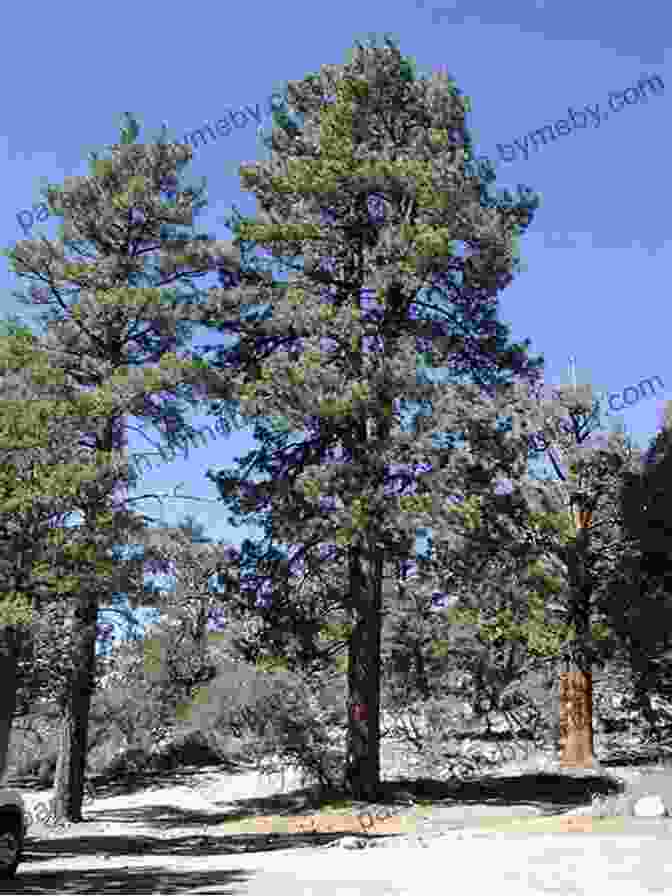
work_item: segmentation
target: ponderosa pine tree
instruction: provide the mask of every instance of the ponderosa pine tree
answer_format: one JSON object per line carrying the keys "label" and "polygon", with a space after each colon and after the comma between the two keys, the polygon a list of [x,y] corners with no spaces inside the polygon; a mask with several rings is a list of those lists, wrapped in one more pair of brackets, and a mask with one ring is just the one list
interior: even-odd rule
{"label": "ponderosa pine tree", "polygon": [[[87,419],[76,414],[74,404],[69,406],[71,417],[60,416],[66,396],[64,390],[42,384],[36,395],[29,391],[25,370],[10,372],[5,369],[0,384],[6,415],[0,410],[2,422],[1,449],[7,475],[3,480],[1,508],[6,506],[7,512],[0,512],[3,582],[2,614],[22,612],[21,601],[25,599],[25,620],[18,632],[22,636],[19,654],[17,708],[25,713],[37,698],[54,698],[62,679],[66,653],[67,632],[59,626],[66,614],[63,588],[66,572],[62,565],[56,570],[52,564],[58,556],[56,543],[46,544],[46,538],[66,526],[71,549],[80,538],[72,524],[72,516],[86,504],[85,488],[91,476],[104,476],[104,468],[89,463],[89,452],[79,445]],[[5,336],[21,334],[31,340],[32,328],[15,317],[3,327]],[[42,563],[51,561],[51,580],[58,584],[57,595],[44,576],[37,576],[37,560]],[[41,402],[41,418],[25,417],[27,401]],[[113,604],[103,610],[123,616],[128,624],[132,611],[118,607],[116,597]],[[47,396],[61,401],[61,407],[46,404]],[[20,485],[30,477],[32,491],[28,493]],[[50,598],[55,599],[56,616],[47,605]],[[29,419],[27,440],[21,432]],[[70,581],[70,593],[76,592],[77,586]],[[116,586],[123,587],[120,575]],[[43,433],[35,429],[43,424]],[[98,635],[104,635],[102,623]],[[125,574],[131,573],[126,563]]]}
{"label": "ponderosa pine tree", "polygon": [[[505,396],[494,387],[515,377],[533,379],[540,362],[529,362],[525,346],[504,344],[506,328],[494,321],[496,294],[510,283],[517,266],[516,240],[529,224],[538,199],[490,196],[483,176],[474,171],[465,115],[469,105],[446,75],[416,80],[410,65],[393,45],[382,49],[357,48],[349,65],[322,67],[319,74],[288,85],[288,105],[303,121],[273,133],[271,161],[242,169],[243,184],[258,197],[260,217],[235,224],[243,261],[250,246],[264,246],[289,279],[248,288],[245,264],[231,270],[230,298],[241,306],[237,317],[212,306],[221,331],[238,333],[239,343],[212,363],[228,384],[233,371],[242,416],[273,418],[282,445],[272,454],[263,448],[240,476],[223,473],[216,477],[223,497],[237,492],[244,512],[270,511],[273,540],[289,547],[288,557],[266,562],[248,541],[241,560],[241,600],[252,611],[296,605],[299,581],[321,582],[322,601],[339,605],[349,624],[349,723],[345,786],[355,798],[374,798],[379,788],[380,647],[384,562],[405,554],[420,527],[436,529],[435,538],[453,544],[457,533],[471,522],[479,497],[468,474],[476,459],[487,474],[479,489],[486,491],[499,476],[517,476],[528,457],[525,439],[502,428],[501,421],[515,412],[516,391]],[[437,385],[418,373],[418,351],[438,368],[449,368],[453,381]],[[240,362],[263,347],[267,353],[254,374],[235,374]],[[431,595],[440,578],[427,564],[418,588]],[[417,414],[412,431],[404,430],[406,408],[432,406],[431,414]],[[245,314],[250,304],[268,306],[256,315],[254,333]],[[267,482],[250,480],[253,467],[272,476]],[[217,397],[212,374],[209,395]],[[434,440],[447,432],[443,446]]]}
{"label": "ponderosa pine tree", "polygon": [[[168,442],[191,429],[184,419],[184,408],[198,404],[196,392],[207,382],[209,371],[187,352],[179,359],[174,350],[184,347],[194,326],[208,316],[209,306],[191,280],[215,270],[223,263],[236,263],[236,253],[230,245],[193,233],[193,212],[206,204],[198,190],[181,189],[177,175],[191,158],[191,148],[157,143],[146,146],[132,144],[138,130],[126,133],[120,145],[111,146],[111,159],[91,158],[91,176],[70,178],[62,188],[49,186],[46,193],[52,213],[64,218],[57,240],[23,240],[6,252],[15,273],[33,282],[29,299],[21,298],[24,304],[50,306],[42,318],[47,331],[34,343],[19,335],[4,341],[4,363],[38,372],[44,382],[67,386],[72,396],[97,423],[88,431],[90,459],[105,466],[107,477],[90,479],[84,517],[84,540],[104,541],[126,502],[145,498],[119,498],[119,488],[138,480],[121,455],[124,417],[135,416],[156,426]],[[96,621],[101,591],[91,586],[81,589],[72,611],[72,640],[76,650],[64,704],[63,741],[56,796],[57,817],[80,820],[87,726],[95,656]],[[29,414],[38,413],[29,403]]]}
{"label": "ponderosa pine tree", "polygon": [[548,456],[553,473],[540,476],[535,471],[510,484],[509,489],[483,502],[472,533],[465,540],[460,559],[454,551],[436,560],[463,584],[476,583],[495,563],[499,574],[516,575],[528,593],[528,607],[483,608],[475,590],[470,591],[469,609],[453,608],[447,611],[449,618],[477,624],[489,637],[522,641],[532,654],[561,658],[566,665],[560,680],[560,707],[561,765],[577,769],[593,767],[592,667],[613,655],[619,639],[607,609],[609,590],[618,579],[621,556],[633,541],[624,530],[620,496],[623,481],[637,467],[637,453],[618,430],[607,436],[594,430],[595,409],[590,387],[562,387],[549,398],[531,403],[523,424],[529,434],[532,457]]}
{"label": "ponderosa pine tree", "polygon": [[[114,556],[114,549],[121,541],[142,542],[146,522],[123,508],[91,514],[91,508],[99,509],[99,495],[112,496],[121,478],[118,470],[102,462],[87,443],[99,412],[90,418],[90,399],[65,385],[48,384],[53,375],[36,359],[40,341],[27,327],[6,337],[0,346],[3,368],[0,409],[0,450],[3,454],[0,523],[3,532],[2,559],[5,575],[0,604],[4,621],[20,622],[21,648],[14,660],[25,669],[22,677],[14,667],[15,683],[35,695],[52,697],[66,713],[73,678],[79,676],[80,694],[92,685],[92,676],[85,681],[78,662],[85,647],[93,649],[98,632],[97,616],[92,609],[86,620],[86,645],[77,629],[83,618],[78,615],[81,593],[109,594],[118,589],[147,600],[154,593],[144,585],[145,564],[152,559],[150,549],[140,558]],[[67,798],[75,800],[80,771],[67,778],[60,760],[57,775],[57,809]],[[77,733],[66,739],[71,730],[81,731],[81,717],[64,735],[65,743],[79,742]],[[67,757],[79,750],[63,749],[59,757]],[[84,516],[84,523],[72,523],[74,515]],[[8,737],[11,730],[11,712],[6,717]],[[29,354],[33,365],[24,363]]]}
{"label": "ponderosa pine tree", "polygon": [[[18,689],[23,703],[26,697],[25,688],[34,692],[36,682],[48,676],[50,685],[54,686],[65,652],[64,632],[57,630],[50,598],[59,610],[63,607],[63,588],[70,586],[56,575],[57,595],[38,572],[38,563],[43,569],[46,560],[55,561],[63,552],[53,535],[85,501],[84,491],[92,479],[106,474],[99,465],[87,463],[77,443],[84,423],[92,423],[69,406],[70,418],[60,416],[64,403],[55,386],[36,392],[25,369],[15,365],[2,364],[0,380],[0,562],[2,569],[2,588],[0,592],[0,617],[5,648],[3,652],[3,711],[1,715],[0,752],[4,771]],[[32,333],[27,325],[14,320],[9,326],[5,321],[3,339],[16,338],[32,341]],[[37,624],[50,630],[52,644],[58,640],[60,651],[35,650]],[[19,668],[27,659],[31,667],[28,677]],[[77,538],[72,535],[70,548],[76,548]]]}

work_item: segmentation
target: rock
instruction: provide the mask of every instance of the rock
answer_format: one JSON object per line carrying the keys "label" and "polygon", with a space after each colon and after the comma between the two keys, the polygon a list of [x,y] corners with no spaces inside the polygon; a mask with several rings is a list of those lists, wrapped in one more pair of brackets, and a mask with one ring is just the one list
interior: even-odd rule
{"label": "rock", "polygon": [[366,849],[368,842],[365,838],[361,838],[350,836],[346,836],[329,844],[329,848],[352,849]]}
{"label": "rock", "polygon": [[659,795],[652,795],[638,799],[633,808],[633,813],[635,817],[659,817],[668,815],[664,802]]}

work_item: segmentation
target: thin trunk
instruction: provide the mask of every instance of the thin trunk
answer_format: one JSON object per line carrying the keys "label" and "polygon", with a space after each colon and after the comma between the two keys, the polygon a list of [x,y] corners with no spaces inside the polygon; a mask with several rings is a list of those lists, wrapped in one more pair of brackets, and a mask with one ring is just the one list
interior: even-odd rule
{"label": "thin trunk", "polygon": [[18,641],[16,627],[3,624],[0,628],[0,680],[3,684],[0,688],[0,781],[4,782],[7,766],[12,724],[16,705],[16,695],[18,683],[17,674],[17,650]]}
{"label": "thin trunk", "polygon": [[55,776],[54,813],[56,821],[81,822],[87,753],[90,704],[95,682],[95,648],[98,605],[95,595],[83,595],[78,600],[73,617],[73,651],[72,670],[67,691],[60,702],[61,711],[58,761]]}
{"label": "thin trunk", "polygon": [[417,686],[423,700],[428,702],[431,698],[431,691],[423,654],[420,643],[416,640],[414,646],[414,653],[416,673],[416,680]]}
{"label": "thin trunk", "polygon": [[366,571],[362,568],[363,548],[351,549],[350,564],[350,581],[354,619],[354,623],[349,648],[347,754],[345,776],[345,790],[355,800],[374,801],[378,798],[380,789],[380,664],[381,653],[383,549],[378,547],[370,551]]}
{"label": "thin trunk", "polygon": [[[55,776],[54,813],[56,821],[80,822],[84,791],[88,745],[88,733],[91,702],[96,682],[96,659],[95,650],[100,599],[104,596],[89,589],[76,598],[73,616],[72,638],[73,654],[71,661],[71,671],[67,687],[59,702],[61,710],[59,738],[59,753]],[[125,430],[121,426],[121,446],[118,439],[117,424],[121,418],[108,418],[101,440],[101,449],[105,451],[121,450],[122,458],[126,455]],[[105,503],[104,499],[101,504],[92,503],[87,509],[87,518],[91,531],[95,531],[96,514]],[[127,487],[123,484],[116,487],[116,497],[127,498]]]}

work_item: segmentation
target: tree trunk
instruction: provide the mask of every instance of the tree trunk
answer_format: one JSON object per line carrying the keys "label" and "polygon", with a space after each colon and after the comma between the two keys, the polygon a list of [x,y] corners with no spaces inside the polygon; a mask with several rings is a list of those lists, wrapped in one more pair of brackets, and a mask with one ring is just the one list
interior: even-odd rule
{"label": "tree trunk", "polygon": [[83,800],[88,741],[88,732],[90,705],[95,682],[95,648],[98,605],[95,595],[84,595],[79,598],[73,617],[73,652],[72,669],[67,691],[60,702],[61,711],[58,761],[55,776],[54,813],[56,822],[68,821],[82,822],[81,810]]}
{"label": "tree trunk", "polygon": [[560,736],[561,766],[569,768],[585,768],[594,766],[593,746],[592,703],[592,673],[575,669],[560,674]]}
{"label": "tree trunk", "polygon": [[598,767],[594,755],[592,700],[592,647],[590,625],[590,601],[591,591],[585,572],[585,557],[588,545],[588,531],[586,527],[589,520],[579,511],[575,516],[577,528],[577,536],[568,556],[571,590],[570,618],[575,627],[576,637],[571,648],[566,671],[560,674],[560,765],[566,768],[589,769]]}
{"label": "tree trunk", "polygon": [[9,746],[11,731],[16,704],[16,695],[18,683],[17,674],[17,632],[14,626],[2,625],[0,629],[0,679],[2,683],[0,687],[0,781],[4,782],[5,774],[7,769]]}
{"label": "tree trunk", "polygon": [[362,548],[351,549],[350,562],[350,586],[355,619],[349,647],[347,756],[344,782],[346,792],[355,800],[374,801],[378,798],[380,789],[380,677],[382,611],[383,549],[378,547],[370,551],[366,574],[362,567]]}
{"label": "tree trunk", "polygon": [[[54,814],[56,822],[81,822],[88,747],[88,732],[91,701],[96,682],[96,658],[95,651],[99,605],[104,596],[89,587],[76,597],[72,619],[72,651],[69,680],[59,702],[61,710],[58,761],[55,775]],[[117,427],[120,417],[107,419],[102,435],[98,433],[100,447],[104,452],[119,450]],[[86,508],[86,517],[91,531],[95,531],[96,513],[106,505],[105,495],[101,495]],[[117,498],[127,495],[122,484],[121,488],[117,485],[115,490]],[[121,450],[123,458],[125,430],[121,427],[122,441]]]}

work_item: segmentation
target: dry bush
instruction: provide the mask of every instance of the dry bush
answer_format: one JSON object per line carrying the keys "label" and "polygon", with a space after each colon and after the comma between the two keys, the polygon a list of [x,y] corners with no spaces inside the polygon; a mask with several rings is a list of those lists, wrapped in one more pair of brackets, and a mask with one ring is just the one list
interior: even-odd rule
{"label": "dry bush", "polygon": [[[144,679],[141,644],[125,649],[117,671],[106,672],[104,685],[94,693],[89,734],[88,770],[96,775],[115,776],[145,770],[174,768],[181,764],[211,764],[225,760],[256,763],[258,767],[280,762],[295,765],[321,790],[338,789],[345,764],[346,675],[312,671],[265,671],[246,661],[217,656],[217,676],[199,691],[196,687],[188,716],[180,717],[179,693],[159,682]],[[387,625],[382,674],[383,734],[403,742],[415,757],[419,776],[478,774],[507,761],[557,747],[559,664],[534,660],[509,645],[480,643],[467,626],[441,624],[440,618],[425,626],[407,627],[401,636]],[[603,752],[622,745],[626,734],[633,746],[646,741],[646,725],[635,699],[633,677],[622,659],[614,658],[594,674],[594,714],[596,750]],[[30,716],[16,720],[10,746],[8,775],[41,775],[44,785],[52,785],[57,755],[57,712],[52,704],[44,703]]]}
{"label": "dry bush", "polygon": [[12,779],[29,778],[37,778],[40,786],[51,786],[58,756],[58,709],[53,703],[44,703],[32,709],[30,714],[15,719],[12,728],[8,754],[7,777]]}
{"label": "dry bush", "polygon": [[281,762],[294,765],[304,773],[305,781],[317,786],[318,790],[330,790],[336,787],[344,767],[343,735],[346,721],[344,676],[338,675],[330,679],[317,673],[309,675],[285,670],[263,671],[248,663],[223,661],[219,674],[207,687],[207,701],[191,707],[191,720],[195,730],[232,733],[245,743],[247,758],[261,768]]}

